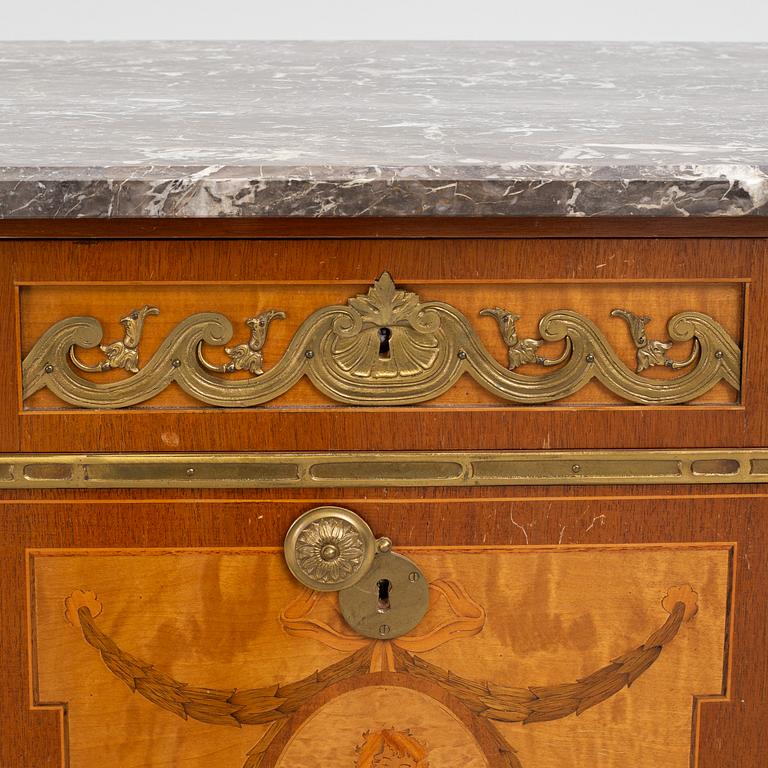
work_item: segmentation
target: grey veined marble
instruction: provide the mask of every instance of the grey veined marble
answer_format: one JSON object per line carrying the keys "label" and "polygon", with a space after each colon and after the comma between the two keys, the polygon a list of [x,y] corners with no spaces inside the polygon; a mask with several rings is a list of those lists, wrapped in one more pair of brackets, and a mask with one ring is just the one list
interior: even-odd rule
{"label": "grey veined marble", "polygon": [[696,44],[325,42],[321,43],[247,42],[53,43],[0,42],[0,217],[419,216],[617,215],[650,216],[768,215],[768,44]]}

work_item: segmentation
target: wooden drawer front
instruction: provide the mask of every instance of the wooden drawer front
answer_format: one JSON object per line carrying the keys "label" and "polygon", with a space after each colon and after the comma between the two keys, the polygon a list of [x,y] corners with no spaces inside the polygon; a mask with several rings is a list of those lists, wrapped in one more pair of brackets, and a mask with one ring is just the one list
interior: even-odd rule
{"label": "wooden drawer front", "polygon": [[[225,768],[328,765],[377,766],[397,757],[400,765],[557,766],[572,760],[602,768],[625,765],[673,768],[762,765],[760,720],[766,710],[765,601],[755,598],[765,589],[766,497],[571,498],[417,499],[402,494],[399,499],[325,498],[356,511],[418,565],[430,585],[430,606],[419,626],[397,639],[367,640],[341,619],[336,593],[306,590],[288,572],[280,545],[291,520],[320,501],[257,499],[195,501],[107,500],[5,504],[3,513],[12,555],[6,585],[5,636],[16,637],[27,605],[30,665],[15,664],[4,692],[12,741],[36,768],[60,765],[59,742],[69,767],[179,764]],[[26,726],[24,685],[30,685],[33,711]]]}
{"label": "wooden drawer front", "polygon": [[759,241],[612,240],[480,241],[340,241],[130,242],[1,244],[2,249],[20,251],[9,278],[15,282],[19,340],[10,369],[18,372],[18,414],[7,412],[22,451],[163,450],[312,449],[361,449],[374,434],[377,449],[462,448],[678,447],[683,434],[687,444],[742,446],[761,439],[764,390],[749,388],[761,375],[762,353],[758,347],[746,362],[751,317],[759,317],[764,283]]}

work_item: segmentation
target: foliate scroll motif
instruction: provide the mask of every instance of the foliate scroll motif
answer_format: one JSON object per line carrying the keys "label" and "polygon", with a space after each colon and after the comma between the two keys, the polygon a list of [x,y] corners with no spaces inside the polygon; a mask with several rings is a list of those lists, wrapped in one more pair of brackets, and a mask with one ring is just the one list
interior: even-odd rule
{"label": "foliate scroll motif", "polygon": [[237,371],[247,371],[256,376],[263,374],[263,357],[262,350],[267,338],[268,328],[273,319],[283,319],[287,316],[283,311],[275,310],[268,310],[256,316],[247,319],[246,324],[251,330],[251,336],[247,343],[225,348],[225,352],[231,361],[223,365],[212,365],[206,361],[202,353],[202,340],[198,346],[198,358],[200,363],[206,370],[219,372],[230,373]]}
{"label": "foliate scroll motif", "polygon": [[[508,768],[523,768],[514,750],[493,723],[527,724],[554,720],[580,714],[628,688],[657,661],[665,646],[673,641],[683,625],[697,614],[697,594],[689,585],[673,586],[660,603],[669,616],[642,644],[616,657],[600,669],[573,682],[543,686],[513,686],[502,682],[465,679],[416,655],[481,631],[486,613],[456,584],[441,580],[432,585],[448,597],[456,615],[428,634],[389,641],[340,634],[325,621],[314,621],[310,615],[317,602],[328,597],[308,590],[284,610],[288,627],[349,654],[340,661],[298,681],[259,688],[223,689],[193,686],[176,680],[127,652],[97,626],[95,619],[102,611],[102,605],[93,591],[78,590],[65,599],[65,617],[82,631],[84,640],[98,652],[110,672],[149,702],[184,719],[229,726],[270,725],[256,745],[249,752],[243,768],[261,768],[271,744],[293,714],[332,685],[382,670],[425,678],[466,706],[475,722],[482,723],[496,743],[500,764]],[[385,732],[366,738],[358,765],[374,765],[370,759],[386,750],[417,760],[416,766],[426,766],[427,751],[406,733]]]}
{"label": "foliate scroll motif", "polygon": [[[209,312],[192,315],[178,324],[143,368],[126,380],[103,383],[77,376],[68,359],[76,347],[91,348],[100,343],[103,329],[94,317],[71,317],[56,323],[38,340],[23,362],[24,398],[46,387],[66,403],[85,408],[121,408],[148,401],[174,382],[197,401],[218,407],[253,407],[271,401],[292,388],[304,376],[330,400],[351,405],[394,406],[424,402],[440,396],[466,374],[495,397],[514,403],[537,404],[554,402],[574,394],[595,379],[624,400],[640,404],[672,404],[693,401],[723,380],[737,390],[740,386],[740,349],[721,325],[707,315],[693,311],[680,312],[667,323],[670,342],[647,342],[642,335],[645,319],[632,317],[641,371],[661,358],[672,368],[691,366],[683,375],[663,380],[645,377],[630,369],[616,354],[601,331],[587,317],[567,309],[550,311],[539,322],[540,339],[519,339],[515,327],[516,315],[498,307],[481,312],[496,318],[509,351],[506,367],[493,357],[484,346],[468,319],[457,308],[439,301],[424,302],[416,294],[397,288],[388,273],[384,273],[365,294],[350,298],[347,304],[319,308],[300,325],[278,363],[262,373],[261,355],[269,320],[284,315],[280,312],[262,313],[249,322],[253,332],[249,343],[226,348],[232,361],[223,366],[210,365],[205,356],[205,345],[225,346],[232,337],[232,326],[224,315]],[[692,342],[692,355],[684,364],[665,360],[665,343]],[[523,375],[514,369],[530,361],[553,369],[541,375]],[[548,342],[562,342],[561,355],[545,359],[539,347]],[[238,369],[252,372],[250,379],[230,378],[225,375]]]}
{"label": "foliate scroll motif", "polygon": [[562,355],[555,359],[547,359],[539,355],[539,348],[545,342],[541,339],[519,339],[516,328],[516,321],[520,319],[520,316],[499,307],[482,309],[479,315],[495,317],[499,326],[502,339],[508,348],[508,367],[511,371],[522,365],[532,363],[547,366],[558,365],[566,360],[571,351],[569,337],[565,338],[565,350]]}
{"label": "foliate scroll motif", "polygon": [[482,309],[479,315],[493,316],[497,320],[502,338],[508,349],[508,366],[511,371],[525,363],[536,363],[543,364],[544,360],[538,353],[539,347],[543,344],[543,340],[529,339],[519,339],[516,328],[516,321],[520,319],[520,316],[498,307]]}
{"label": "foliate scroll motif", "polygon": [[122,368],[132,373],[139,373],[139,355],[138,348],[141,338],[144,322],[148,315],[159,315],[159,308],[152,306],[146,305],[139,309],[135,309],[119,320],[125,331],[123,340],[106,345],[100,345],[100,349],[104,354],[106,359],[98,364],[90,365],[83,363],[77,358],[74,346],[70,348],[70,358],[73,364],[82,371],[91,372],[101,372],[109,370]]}
{"label": "foliate scroll motif", "polygon": [[673,346],[673,342],[666,342],[648,339],[645,328],[652,318],[645,316],[639,316],[629,311],[622,309],[614,309],[610,314],[615,317],[621,317],[626,320],[632,337],[637,349],[637,362],[636,371],[639,373],[653,366],[664,366],[676,370],[689,366],[695,361],[699,354],[699,343],[696,337],[693,341],[693,348],[690,356],[685,361],[675,361],[668,358],[667,353]]}

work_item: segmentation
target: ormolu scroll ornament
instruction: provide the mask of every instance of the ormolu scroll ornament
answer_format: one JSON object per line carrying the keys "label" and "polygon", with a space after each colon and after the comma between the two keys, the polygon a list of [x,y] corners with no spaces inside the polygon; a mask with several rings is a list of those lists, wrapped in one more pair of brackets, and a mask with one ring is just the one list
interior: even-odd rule
{"label": "ormolu scroll ornament", "polygon": [[[691,402],[723,381],[738,391],[740,387],[741,350],[716,319],[695,311],[679,312],[668,321],[669,342],[647,341],[644,328],[649,319],[621,309],[612,313],[627,320],[638,351],[635,372],[620,359],[598,327],[584,315],[565,309],[548,312],[539,322],[540,339],[519,339],[515,325],[518,315],[498,307],[485,309],[480,314],[495,317],[509,352],[506,366],[500,363],[484,346],[469,320],[455,307],[439,301],[423,301],[414,293],[398,288],[386,271],[365,294],[351,297],[346,304],[320,308],[303,321],[277,363],[264,372],[262,353],[270,321],[286,315],[280,310],[268,310],[247,320],[252,332],[249,342],[225,348],[231,362],[219,366],[207,362],[205,345],[226,346],[233,334],[232,324],[224,315],[208,312],[192,315],[178,324],[142,368],[138,369],[138,332],[129,334],[99,370],[120,366],[135,372],[130,378],[104,383],[77,375],[71,363],[84,370],[97,370],[80,364],[74,350],[100,345],[102,325],[94,317],[72,317],[57,322],[42,335],[23,361],[23,398],[46,387],[64,402],[82,408],[122,408],[146,402],[173,383],[199,402],[218,407],[254,407],[278,398],[306,376],[317,389],[333,401],[350,405],[391,406],[426,402],[443,394],[467,374],[494,397],[513,403],[538,404],[554,402],[574,394],[594,379],[623,399],[632,403],[661,405]],[[639,375],[648,367],[662,364],[672,369],[689,368],[683,375],[662,380]],[[686,361],[674,361],[666,356],[675,342],[692,342],[692,351]],[[515,369],[531,362],[553,370],[539,375],[521,374]],[[562,343],[554,357],[545,357],[541,349],[546,343]],[[229,378],[227,373],[249,371],[252,378]],[[109,355],[114,344],[101,348]]]}
{"label": "ormolu scroll ornament", "polygon": [[198,347],[198,358],[200,363],[206,370],[227,373],[245,370],[256,376],[262,374],[263,357],[262,348],[266,342],[269,326],[272,320],[285,318],[285,313],[277,310],[268,310],[256,316],[247,319],[246,324],[251,330],[251,336],[248,342],[229,348],[225,348],[225,353],[231,358],[230,362],[223,365],[212,365],[205,360],[202,351],[202,341]]}
{"label": "ormolu scroll ornament", "polygon": [[74,346],[70,348],[70,359],[77,368],[86,372],[100,372],[108,370],[121,368],[133,373],[139,373],[139,359],[138,348],[141,338],[144,322],[148,315],[159,315],[159,308],[152,306],[146,305],[139,309],[135,309],[119,320],[125,331],[123,340],[106,345],[100,345],[100,349],[107,359],[96,365],[83,364],[77,357]]}
{"label": "ormolu scroll ornament", "polygon": [[650,367],[660,365],[676,370],[689,366],[695,361],[699,354],[699,341],[694,337],[692,351],[689,357],[683,361],[675,361],[668,358],[667,353],[673,346],[672,342],[666,342],[648,339],[645,328],[652,318],[645,316],[638,316],[631,312],[621,309],[615,309],[611,312],[612,316],[624,318],[627,322],[634,342],[637,348],[637,364],[636,371],[640,373]]}

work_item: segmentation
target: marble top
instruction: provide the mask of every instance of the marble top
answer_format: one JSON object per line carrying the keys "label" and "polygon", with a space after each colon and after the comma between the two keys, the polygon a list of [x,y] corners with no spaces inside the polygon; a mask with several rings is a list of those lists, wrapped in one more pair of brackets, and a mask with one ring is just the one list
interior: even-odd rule
{"label": "marble top", "polygon": [[210,42],[0,42],[0,218],[63,217],[368,216],[663,216],[768,215],[768,44],[672,44],[460,42]]}

